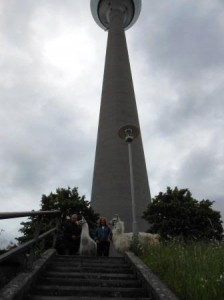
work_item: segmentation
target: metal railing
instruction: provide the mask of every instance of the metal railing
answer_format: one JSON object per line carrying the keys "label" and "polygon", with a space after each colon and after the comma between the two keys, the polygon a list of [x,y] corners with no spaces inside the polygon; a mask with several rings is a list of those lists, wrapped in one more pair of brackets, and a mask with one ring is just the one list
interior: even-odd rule
{"label": "metal railing", "polygon": [[[1,263],[14,256],[25,252],[26,250],[30,250],[28,256],[26,264],[26,267],[28,270],[33,268],[32,267],[33,263],[35,254],[35,250],[39,241],[44,239],[48,236],[52,234],[54,234],[53,238],[52,247],[53,248],[55,248],[56,243],[57,239],[57,235],[59,224],[59,217],[61,213],[58,209],[53,211],[41,211],[19,212],[6,212],[0,213],[0,220],[33,216],[33,217],[37,216],[37,223],[36,225],[33,239],[18,246],[1,255],[0,256],[0,263]],[[40,235],[41,225],[42,219],[46,216],[50,216],[55,217],[55,227],[45,232]]]}

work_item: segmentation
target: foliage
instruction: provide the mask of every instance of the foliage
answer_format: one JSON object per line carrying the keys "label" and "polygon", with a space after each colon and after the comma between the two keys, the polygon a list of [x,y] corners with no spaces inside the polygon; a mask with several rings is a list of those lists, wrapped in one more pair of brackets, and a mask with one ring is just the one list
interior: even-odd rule
{"label": "foliage", "polygon": [[[72,188],[68,187],[67,189],[62,188],[58,188],[55,194],[51,192],[48,196],[46,195],[42,195],[41,204],[41,211],[60,210],[61,214],[60,221],[61,226],[60,229],[62,230],[63,225],[66,221],[66,217],[70,216],[75,213],[79,215],[83,215],[89,224],[90,232],[95,230],[97,219],[98,221],[98,216],[90,206],[88,201],[85,200],[85,196],[79,196],[78,188]],[[22,222],[23,227],[19,230],[23,235],[17,239],[20,245],[21,244],[33,238],[38,219],[38,217],[30,216],[26,222]],[[41,224],[41,230],[40,234],[50,229],[55,226],[55,220],[50,216],[43,216]],[[48,248],[52,241],[48,239],[43,246],[42,244],[42,248]]]}
{"label": "foliage", "polygon": [[171,238],[177,236],[181,236],[186,239],[216,239],[221,240],[223,236],[223,230],[220,212],[212,210],[212,205],[214,202],[207,200],[198,201],[194,199],[188,189],[178,189],[177,187],[173,190],[168,186],[166,193],[160,192],[153,200],[152,204],[149,205],[143,215],[143,218],[147,220],[151,225],[150,231],[154,233],[159,233],[164,238]]}
{"label": "foliage", "polygon": [[138,233],[137,235],[133,235],[130,245],[130,251],[131,251],[137,256],[138,256],[142,255],[144,250],[143,246],[139,240],[139,238]]}
{"label": "foliage", "polygon": [[172,239],[174,240],[164,242],[143,252],[143,254],[139,256],[153,272],[158,275],[161,280],[173,291],[180,300],[217,300],[224,299],[224,242],[213,241],[207,242],[203,241],[199,242],[188,241],[187,243],[177,239]]}

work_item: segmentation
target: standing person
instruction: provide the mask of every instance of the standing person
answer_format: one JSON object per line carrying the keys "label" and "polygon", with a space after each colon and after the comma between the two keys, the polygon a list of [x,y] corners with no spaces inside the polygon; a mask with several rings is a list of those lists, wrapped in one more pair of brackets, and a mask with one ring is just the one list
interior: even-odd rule
{"label": "standing person", "polygon": [[80,244],[81,227],[76,223],[78,220],[78,216],[77,214],[73,214],[70,219],[69,223],[67,224],[66,225],[64,231],[64,237],[66,250],[66,254],[73,255],[77,254],[79,250]]}
{"label": "standing person", "polygon": [[99,226],[96,230],[95,235],[95,240],[97,244],[97,256],[109,256],[110,243],[112,239],[112,233],[111,229],[107,226],[106,218],[102,217],[100,217],[99,222]]}

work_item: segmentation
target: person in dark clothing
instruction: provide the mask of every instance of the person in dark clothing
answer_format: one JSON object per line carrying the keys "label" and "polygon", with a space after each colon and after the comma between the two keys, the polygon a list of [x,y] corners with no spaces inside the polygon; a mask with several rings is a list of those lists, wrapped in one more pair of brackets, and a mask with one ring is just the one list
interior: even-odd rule
{"label": "person in dark clothing", "polygon": [[106,219],[107,218],[101,217],[99,220],[99,226],[96,230],[95,235],[95,240],[97,244],[97,256],[109,256],[110,242],[111,244],[112,237],[112,233],[111,229],[107,226]]}
{"label": "person in dark clothing", "polygon": [[73,255],[77,254],[79,250],[80,243],[81,227],[76,223],[78,220],[78,216],[77,214],[73,214],[70,219],[70,221],[69,223],[65,225],[64,233],[64,237],[66,252],[66,254]]}

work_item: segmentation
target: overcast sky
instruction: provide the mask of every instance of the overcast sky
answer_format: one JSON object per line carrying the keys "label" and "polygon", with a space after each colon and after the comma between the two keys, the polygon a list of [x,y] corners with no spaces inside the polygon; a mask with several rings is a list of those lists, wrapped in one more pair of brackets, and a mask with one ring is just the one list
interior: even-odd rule
{"label": "overcast sky", "polygon": [[[101,93],[107,35],[94,21],[91,15],[90,0],[0,0],[0,195],[1,211],[20,211],[39,210],[42,194],[53,192],[59,187],[78,187],[80,194],[90,198]],[[224,17],[224,0],[143,0],[141,13],[135,25],[126,32],[130,59],[141,128],[150,187],[152,198],[161,191],[165,192],[167,186],[189,189],[197,200],[208,199],[216,202],[212,207],[224,213],[223,181],[224,175],[224,144],[223,140],[224,118]],[[0,221],[0,229],[4,229],[0,236],[1,246],[17,235],[20,220]]]}

